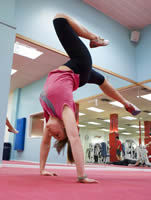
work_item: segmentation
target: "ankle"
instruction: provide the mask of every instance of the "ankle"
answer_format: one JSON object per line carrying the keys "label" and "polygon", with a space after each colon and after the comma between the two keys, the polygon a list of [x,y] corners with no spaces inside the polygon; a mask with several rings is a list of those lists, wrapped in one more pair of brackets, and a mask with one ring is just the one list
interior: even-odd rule
{"label": "ankle", "polygon": [[95,40],[96,40],[100,37],[96,35],[92,35],[92,38],[91,36],[90,41]]}

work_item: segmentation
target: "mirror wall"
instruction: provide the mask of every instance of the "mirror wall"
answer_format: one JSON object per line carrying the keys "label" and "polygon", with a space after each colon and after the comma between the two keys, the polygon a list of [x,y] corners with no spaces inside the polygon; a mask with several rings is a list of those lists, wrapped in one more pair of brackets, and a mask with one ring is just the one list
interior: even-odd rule
{"label": "mirror wall", "polygon": [[[114,113],[118,114],[118,130],[120,138],[123,143],[129,142],[135,144],[132,146],[137,146],[139,138],[139,120],[141,123],[142,143],[144,139],[144,121],[151,121],[151,101],[146,99],[144,95],[151,95],[151,80],[146,80],[140,83],[136,83],[135,81],[131,80],[127,77],[123,77],[117,74],[108,71],[98,66],[93,66],[102,73],[109,81],[113,86],[118,89],[123,96],[128,100],[133,103],[137,106],[142,110],[141,114],[137,117],[133,117],[121,107],[115,106],[112,104],[113,100],[108,97],[101,92],[101,89],[96,95],[83,98],[75,101],[79,104],[79,121],[80,135],[82,142],[85,154],[85,158],[86,162],[95,162],[88,159],[88,149],[94,144],[105,142],[108,147],[109,138],[110,120],[110,115]],[[17,89],[20,88],[27,90],[34,86],[32,85],[42,79],[42,82],[37,90],[38,95],[41,91],[45,78],[49,72],[68,60],[67,55],[63,53],[49,47],[41,44],[19,35],[16,35],[16,43],[20,43],[25,47],[30,47],[37,50],[43,53],[35,59],[24,56],[20,54],[14,53],[14,56],[12,69],[17,71],[11,77],[11,85],[10,90],[11,94],[16,92]],[[18,112],[20,116],[23,116],[24,114],[30,118],[30,125],[27,130],[30,140],[36,138],[40,138],[42,135],[42,127],[44,126],[43,117],[41,113],[42,109],[38,107],[32,110],[27,108],[26,111],[19,110]],[[36,103],[36,98],[38,102],[38,96],[34,96],[34,92],[32,89],[33,93],[30,93],[30,98],[32,97],[35,101],[35,103],[33,99],[33,108]],[[9,101],[8,113],[11,118],[13,108],[11,107],[12,101]],[[96,112],[88,109],[92,107],[98,108],[102,110],[101,112]],[[29,96],[27,97],[23,97],[28,101]],[[31,120],[31,116],[34,116],[33,121]],[[41,127],[38,130],[37,127]]]}

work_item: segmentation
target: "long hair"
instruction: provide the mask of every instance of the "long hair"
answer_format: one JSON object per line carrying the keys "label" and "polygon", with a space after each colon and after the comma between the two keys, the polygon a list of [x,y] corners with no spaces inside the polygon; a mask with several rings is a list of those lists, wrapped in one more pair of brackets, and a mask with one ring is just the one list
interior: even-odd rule
{"label": "long hair", "polygon": [[66,134],[66,130],[65,132],[66,138],[65,139],[60,141],[56,140],[54,144],[54,147],[57,149],[55,150],[59,153],[57,154],[60,154],[62,150],[64,154],[64,151],[66,144],[68,145],[67,150],[67,157],[69,162],[72,163],[74,162],[74,160],[71,148],[70,141],[69,142],[68,138]]}

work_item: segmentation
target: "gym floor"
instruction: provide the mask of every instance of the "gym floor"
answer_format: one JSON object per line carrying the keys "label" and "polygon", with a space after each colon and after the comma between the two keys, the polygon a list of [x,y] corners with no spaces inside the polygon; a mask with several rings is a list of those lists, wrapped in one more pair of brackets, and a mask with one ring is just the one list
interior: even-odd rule
{"label": "gym floor", "polygon": [[96,200],[100,199],[105,200],[126,200],[130,199],[137,200],[151,200],[151,190],[150,186],[151,182],[151,168],[147,167],[142,168],[104,165],[86,165],[86,173],[90,178],[94,178],[100,182],[97,184],[84,184],[76,182],[76,170],[74,165],[57,165],[49,164],[46,166],[47,170],[57,172],[59,176],[52,177],[48,176],[39,176],[39,164],[27,162],[7,161],[3,161],[0,170],[0,200],[9,200],[7,199],[16,200],[46,200],[50,199],[55,200],[72,200],[79,200],[83,199],[92,200]]}

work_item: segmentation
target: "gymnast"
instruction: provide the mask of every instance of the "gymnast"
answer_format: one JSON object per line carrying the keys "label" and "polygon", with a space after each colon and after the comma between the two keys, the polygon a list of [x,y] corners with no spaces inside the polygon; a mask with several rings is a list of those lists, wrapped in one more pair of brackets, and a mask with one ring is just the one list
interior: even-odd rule
{"label": "gymnast", "polygon": [[80,37],[90,40],[90,48],[102,46],[107,46],[110,42],[90,32],[84,27],[70,17],[66,15],[62,14],[57,14],[54,18],[53,22],[56,33],[62,45],[70,58],[71,59],[57,69],[50,72],[48,76],[44,85],[44,90],[40,96],[40,101],[44,111],[44,116],[46,120],[46,125],[44,131],[40,149],[40,174],[43,175],[53,176],[58,175],[53,172],[49,172],[45,170],[45,166],[48,155],[50,149],[51,139],[53,136],[56,139],[55,146],[58,153],[65,147],[66,143],[68,144],[68,148],[67,153],[69,162],[75,162],[77,173],[77,178],[78,182],[85,183],[97,183],[97,181],[93,179],[88,178],[85,174],[84,165],[84,155],[83,150],[78,131],[75,115],[75,105],[72,92],[78,88],[88,83],[97,84],[103,92],[112,98],[118,101],[124,105],[125,109],[133,115],[136,115],[140,113],[139,109],[123,97],[121,95],[117,90],[113,88],[110,84],[104,77],[104,76],[92,69],[92,63],[91,56],[87,48],[79,38]]}

